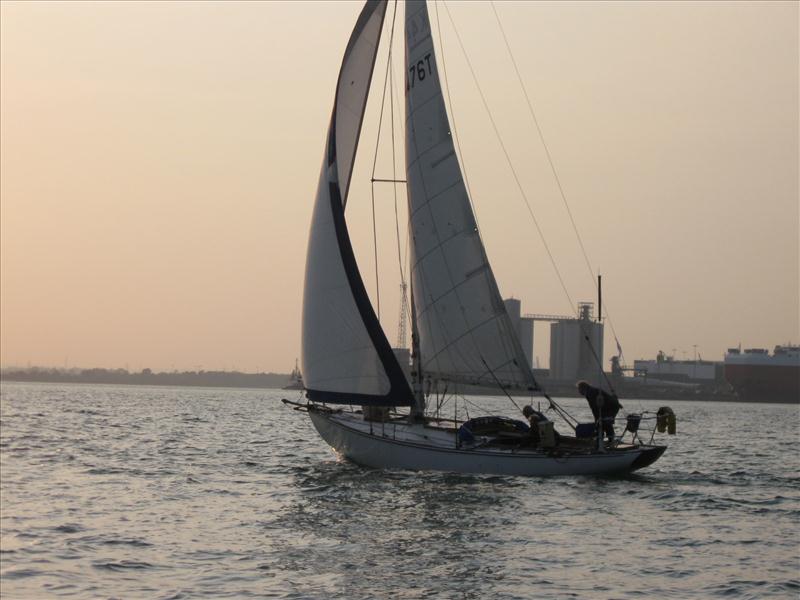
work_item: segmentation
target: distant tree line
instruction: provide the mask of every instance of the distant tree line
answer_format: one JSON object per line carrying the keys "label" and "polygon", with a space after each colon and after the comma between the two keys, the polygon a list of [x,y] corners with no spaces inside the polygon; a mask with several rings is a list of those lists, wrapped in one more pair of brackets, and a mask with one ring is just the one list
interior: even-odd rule
{"label": "distant tree line", "polygon": [[125,369],[105,369],[101,368],[81,369],[68,369],[31,367],[22,369],[14,368],[0,370],[0,380],[36,382],[116,384],[180,386],[263,388],[280,388],[289,383],[290,375],[275,373],[246,373],[235,371],[190,371],[154,372],[147,367],[139,372],[130,372]]}

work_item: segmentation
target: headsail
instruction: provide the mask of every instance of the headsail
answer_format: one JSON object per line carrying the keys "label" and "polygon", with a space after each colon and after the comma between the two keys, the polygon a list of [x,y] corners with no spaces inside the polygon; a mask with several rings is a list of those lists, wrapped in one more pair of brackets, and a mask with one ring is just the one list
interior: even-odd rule
{"label": "headsail", "polygon": [[309,236],[303,306],[302,367],[308,398],[317,401],[335,403],[386,405],[409,405],[413,402],[411,390],[375,314],[357,267],[344,216],[345,205],[368,94],[387,5],[386,0],[369,0],[361,12],[346,49],[339,77]]}
{"label": "headsail", "polygon": [[466,383],[494,385],[499,381],[504,386],[526,389],[536,389],[532,373],[506,311],[480,237],[455,150],[443,98],[428,12],[424,0],[411,0],[406,3],[406,158],[408,199],[412,240],[412,278],[423,372],[437,378]]}

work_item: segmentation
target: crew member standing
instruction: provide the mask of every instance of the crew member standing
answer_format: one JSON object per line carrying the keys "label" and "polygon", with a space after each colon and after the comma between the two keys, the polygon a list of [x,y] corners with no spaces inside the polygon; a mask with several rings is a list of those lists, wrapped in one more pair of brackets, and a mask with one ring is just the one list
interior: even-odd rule
{"label": "crew member standing", "polygon": [[592,386],[587,381],[579,381],[576,386],[580,394],[586,398],[596,422],[602,419],[602,428],[610,443],[614,441],[615,434],[613,425],[616,417],[621,407],[618,397],[614,394],[608,393],[596,387]]}

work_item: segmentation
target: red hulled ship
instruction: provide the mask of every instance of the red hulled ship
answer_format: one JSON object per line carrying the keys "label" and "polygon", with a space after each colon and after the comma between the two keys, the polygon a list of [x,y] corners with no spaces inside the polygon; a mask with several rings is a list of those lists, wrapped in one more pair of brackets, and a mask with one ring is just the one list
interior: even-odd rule
{"label": "red hulled ship", "polygon": [[729,349],[725,356],[724,367],[725,377],[741,400],[756,402],[800,402],[800,346],[788,345],[786,346],[776,346],[772,354],[766,349],[755,348],[742,350],[735,348]]}

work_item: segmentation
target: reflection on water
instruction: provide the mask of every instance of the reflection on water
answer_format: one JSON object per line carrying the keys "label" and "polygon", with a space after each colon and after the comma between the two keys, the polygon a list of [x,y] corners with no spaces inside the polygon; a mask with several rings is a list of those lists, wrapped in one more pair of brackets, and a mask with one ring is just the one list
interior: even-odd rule
{"label": "reflection on water", "polygon": [[[279,529],[297,532],[301,537],[315,540],[310,544],[302,543],[299,555],[290,554],[284,567],[290,570],[297,569],[296,559],[306,560],[319,575],[326,575],[336,585],[330,591],[349,597],[387,594],[387,586],[402,585],[410,598],[429,593],[458,592],[458,597],[482,598],[497,592],[496,583],[506,576],[503,555],[491,555],[492,544],[514,543],[520,526],[512,516],[521,506],[512,489],[521,485],[512,479],[429,473],[393,472],[368,470],[346,463],[323,462],[306,469],[296,469],[293,477],[300,501],[270,525]],[[422,581],[417,575],[424,570],[428,575]]]}
{"label": "reflection on water", "polygon": [[320,441],[304,415],[279,404],[281,392],[265,391],[2,384],[0,407],[0,554],[3,597],[279,597],[298,598],[425,597],[477,598],[644,597],[796,597],[800,594],[798,530],[800,519],[800,460],[796,445],[799,407],[771,405],[749,407],[745,415],[741,405],[675,403],[681,434],[658,464],[630,476],[605,478],[573,477],[544,479],[370,470],[339,459]]}

